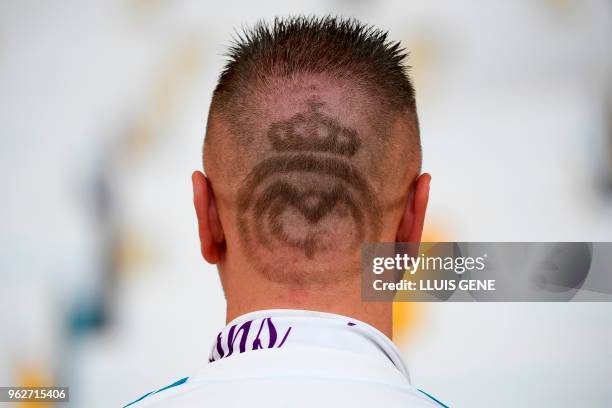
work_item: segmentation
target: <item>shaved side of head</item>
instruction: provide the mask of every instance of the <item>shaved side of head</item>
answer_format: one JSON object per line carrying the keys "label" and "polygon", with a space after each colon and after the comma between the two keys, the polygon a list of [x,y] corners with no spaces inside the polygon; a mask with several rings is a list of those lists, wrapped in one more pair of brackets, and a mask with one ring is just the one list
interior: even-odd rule
{"label": "shaved side of head", "polygon": [[398,220],[406,203],[408,188],[420,171],[421,151],[414,92],[403,62],[405,55],[398,43],[387,41],[387,34],[351,19],[294,17],[276,20],[270,24],[261,23],[239,35],[229,52],[229,60],[221,75],[211,103],[204,149],[204,166],[214,192],[227,243],[227,251],[241,252],[252,260],[253,267],[271,281],[301,285],[325,285],[359,273],[359,250],[362,243],[379,240],[387,224]]}

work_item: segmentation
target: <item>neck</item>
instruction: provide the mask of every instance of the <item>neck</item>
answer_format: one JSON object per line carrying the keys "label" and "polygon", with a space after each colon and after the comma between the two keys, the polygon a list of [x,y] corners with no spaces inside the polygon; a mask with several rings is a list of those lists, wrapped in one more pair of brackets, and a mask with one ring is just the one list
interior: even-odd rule
{"label": "neck", "polygon": [[392,302],[366,302],[361,299],[361,280],[359,275],[349,280],[345,280],[337,284],[330,284],[323,287],[299,287],[271,282],[259,274],[252,276],[248,273],[241,274],[239,280],[230,278],[238,275],[225,269],[221,274],[227,301],[227,323],[241,315],[259,310],[274,309],[293,309],[319,311],[338,314],[354,318],[369,324],[384,333],[387,337],[392,338]]}

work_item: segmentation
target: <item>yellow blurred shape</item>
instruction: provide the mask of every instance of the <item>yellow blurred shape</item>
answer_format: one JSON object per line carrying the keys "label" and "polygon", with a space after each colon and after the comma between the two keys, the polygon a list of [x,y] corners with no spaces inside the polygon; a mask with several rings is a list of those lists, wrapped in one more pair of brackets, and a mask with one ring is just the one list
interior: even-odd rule
{"label": "yellow blurred shape", "polygon": [[434,222],[426,222],[425,225],[421,241],[426,243],[430,242],[434,243],[441,242],[446,242],[451,239],[453,234],[450,232],[448,227],[444,227]]}
{"label": "yellow blurred shape", "polygon": [[201,65],[202,43],[195,35],[189,35],[177,46],[173,47],[166,57],[160,62],[156,78],[150,89],[150,94],[145,105],[131,120],[126,129],[124,135],[125,145],[121,151],[128,153],[124,156],[131,162],[138,157],[142,157],[168,128],[173,116],[184,103],[185,93],[189,91],[190,87],[198,72]]}
{"label": "yellow blurred shape", "polygon": [[[395,301],[393,304],[393,339],[398,345],[406,342],[416,327],[420,318],[422,318],[426,303],[405,302]],[[441,227],[431,223],[427,223],[423,235],[422,242],[444,242],[443,237],[449,234],[444,234]],[[422,246],[422,250],[427,250],[427,246]]]}
{"label": "yellow blurred shape", "polygon": [[164,61],[163,67],[161,73],[152,93],[152,106],[150,114],[159,121],[163,122],[167,121],[181,101],[180,97],[180,93],[186,89],[193,79],[201,64],[201,53],[202,45],[198,39],[194,36],[188,36],[180,46],[176,47]]}
{"label": "yellow blurred shape", "polygon": [[439,52],[439,47],[434,36],[427,32],[420,32],[406,42],[409,53],[407,62],[411,69],[411,75],[417,89],[425,87],[428,81],[428,74],[431,70],[432,66],[437,62]]}
{"label": "yellow blurred shape", "polygon": [[575,12],[576,8],[580,3],[572,0],[546,0],[545,2],[549,8],[552,12],[558,15],[570,15],[571,13]]}
{"label": "yellow blurred shape", "polygon": [[126,139],[125,150],[127,153],[128,158],[132,159],[136,156],[142,156],[147,150],[154,140],[153,133],[151,127],[151,123],[140,118],[129,126],[126,132]]}
{"label": "yellow blurred shape", "polygon": [[416,325],[418,317],[420,316],[422,307],[420,303],[402,302],[393,302],[393,333],[394,341],[399,344],[405,342],[412,330]]}
{"label": "yellow blurred shape", "polygon": [[144,234],[130,228],[125,228],[120,234],[119,238],[116,243],[114,260],[117,270],[121,273],[130,273],[142,267],[150,264],[154,258],[154,252],[151,247]]}
{"label": "yellow blurred shape", "polygon": [[131,9],[141,14],[159,9],[162,4],[162,0],[132,0],[130,3]]}
{"label": "yellow blurred shape", "polygon": [[[15,386],[20,387],[49,387],[54,385],[49,371],[43,364],[28,363],[30,364],[23,364],[17,367],[16,372],[16,381]],[[54,403],[26,402],[20,402],[15,406],[22,408],[34,408],[43,406],[48,407],[52,407]]]}

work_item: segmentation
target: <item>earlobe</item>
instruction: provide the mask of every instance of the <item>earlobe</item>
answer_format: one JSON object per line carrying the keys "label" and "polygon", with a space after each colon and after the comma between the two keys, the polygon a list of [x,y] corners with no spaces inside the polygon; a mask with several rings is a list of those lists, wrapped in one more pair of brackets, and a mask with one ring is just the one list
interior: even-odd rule
{"label": "earlobe", "polygon": [[201,251],[204,258],[210,263],[214,264],[218,262],[223,255],[225,244],[224,233],[218,215],[216,202],[213,190],[206,176],[201,171],[195,171],[192,175],[194,202],[198,224],[198,228],[201,245]]}
{"label": "earlobe", "polygon": [[429,189],[431,178],[429,174],[425,173],[418,177],[410,188],[409,195],[404,213],[398,229],[396,240],[398,242],[420,242],[424,225],[424,221],[429,197]]}

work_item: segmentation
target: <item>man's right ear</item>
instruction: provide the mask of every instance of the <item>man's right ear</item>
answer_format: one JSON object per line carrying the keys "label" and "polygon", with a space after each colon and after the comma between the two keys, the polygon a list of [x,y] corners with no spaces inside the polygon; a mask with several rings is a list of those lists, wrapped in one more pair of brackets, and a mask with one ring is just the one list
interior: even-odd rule
{"label": "man's right ear", "polygon": [[201,245],[201,252],[206,261],[212,264],[216,264],[223,256],[225,249],[225,241],[224,232],[218,214],[216,201],[210,183],[205,175],[199,171],[195,171],[192,175],[193,191],[194,196],[193,199],[197,217],[199,234]]}

